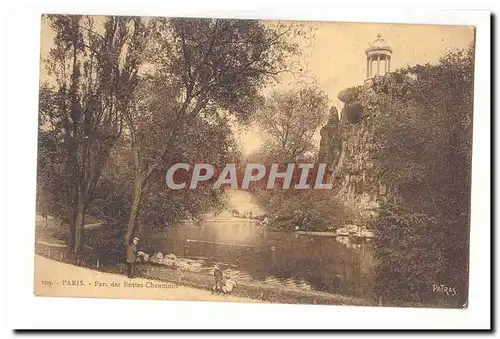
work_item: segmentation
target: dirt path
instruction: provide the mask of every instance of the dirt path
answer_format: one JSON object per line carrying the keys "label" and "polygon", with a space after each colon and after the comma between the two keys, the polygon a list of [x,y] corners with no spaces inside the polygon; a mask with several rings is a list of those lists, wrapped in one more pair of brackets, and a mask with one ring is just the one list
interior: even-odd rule
{"label": "dirt path", "polygon": [[151,299],[188,301],[222,301],[255,303],[259,301],[253,299],[231,296],[213,295],[209,291],[181,286],[174,284],[140,278],[130,279],[121,275],[100,272],[52,260],[36,255],[35,262],[34,293],[38,296],[115,298],[126,299]]}

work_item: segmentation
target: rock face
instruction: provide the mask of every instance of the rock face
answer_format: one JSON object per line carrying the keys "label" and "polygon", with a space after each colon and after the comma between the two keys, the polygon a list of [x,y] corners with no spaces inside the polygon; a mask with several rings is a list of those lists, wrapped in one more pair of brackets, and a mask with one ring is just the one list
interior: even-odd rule
{"label": "rock face", "polygon": [[331,174],[338,163],[340,158],[342,142],[341,137],[342,137],[339,131],[339,117],[337,109],[333,106],[332,106],[327,124],[321,128],[320,134],[321,138],[320,147],[318,157],[319,162],[328,164],[328,170]]}
{"label": "rock face", "polygon": [[339,119],[335,108],[331,108],[331,115],[329,121],[321,130],[321,138],[319,154],[319,162],[327,162],[331,180],[337,193],[346,204],[354,207],[364,217],[370,217],[376,215],[377,209],[383,201],[395,199],[395,189],[389,183],[382,180],[373,158],[373,151],[375,147],[375,137],[373,132],[372,123],[381,112],[381,108],[377,105],[376,95],[373,88],[375,84],[368,80],[363,86],[355,87],[344,90],[339,93],[338,98],[345,103]]}

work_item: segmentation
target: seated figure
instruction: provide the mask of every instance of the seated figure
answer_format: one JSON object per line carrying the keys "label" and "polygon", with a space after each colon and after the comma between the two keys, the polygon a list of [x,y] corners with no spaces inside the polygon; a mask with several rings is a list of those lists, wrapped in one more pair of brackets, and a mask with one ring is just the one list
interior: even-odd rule
{"label": "seated figure", "polygon": [[233,280],[229,274],[228,273],[225,277],[222,287],[222,291],[225,293],[231,293],[236,285],[237,285],[235,281]]}

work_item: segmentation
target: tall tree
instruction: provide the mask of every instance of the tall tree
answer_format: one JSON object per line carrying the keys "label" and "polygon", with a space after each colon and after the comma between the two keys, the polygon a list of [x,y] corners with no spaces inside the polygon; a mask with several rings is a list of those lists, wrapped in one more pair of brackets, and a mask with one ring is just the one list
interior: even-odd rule
{"label": "tall tree", "polygon": [[294,162],[307,153],[316,150],[313,141],[313,137],[318,129],[324,122],[328,113],[328,96],[315,87],[306,87],[299,90],[292,90],[281,92],[276,91],[272,93],[270,97],[266,99],[264,104],[257,117],[257,122],[266,134],[265,139],[265,146],[273,161]]}
{"label": "tall tree", "polygon": [[[141,98],[139,108],[127,117],[132,143],[135,173],[132,203],[125,241],[128,245],[133,237],[140,230],[136,222],[143,191],[155,172],[173,160],[173,146],[179,136],[193,128],[193,124],[200,116],[206,121],[214,121],[229,114],[246,121],[251,114],[259,97],[259,90],[286,69],[288,56],[298,52],[297,43],[290,43],[290,36],[296,33],[295,26],[279,24],[272,25],[249,20],[189,19],[153,19],[149,24],[149,61],[152,66],[146,73],[146,80],[151,91],[163,94],[153,99],[147,93]],[[151,123],[156,115],[164,118],[157,121],[161,127],[148,144],[141,137],[140,129],[144,122]]]}
{"label": "tall tree", "polygon": [[92,199],[92,194],[99,180],[103,168],[113,146],[121,134],[123,126],[123,115],[130,107],[131,100],[137,81],[137,73],[140,62],[139,57],[143,42],[143,26],[139,18],[107,17],[102,22],[90,16],[75,16],[56,15],[47,17],[55,35],[54,45],[47,61],[49,74],[54,80],[55,85],[42,87],[40,98],[40,131],[52,137],[58,149],[62,150],[59,161],[64,164],[62,183],[66,183],[62,190],[66,191],[71,211],[70,222],[71,247],[76,252],[80,247],[85,213]]}

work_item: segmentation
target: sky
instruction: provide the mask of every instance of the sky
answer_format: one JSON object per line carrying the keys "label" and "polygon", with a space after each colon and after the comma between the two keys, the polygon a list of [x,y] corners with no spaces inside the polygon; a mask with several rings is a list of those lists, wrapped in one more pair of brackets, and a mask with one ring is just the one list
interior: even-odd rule
{"label": "sky", "polygon": [[[474,40],[474,28],[467,26],[423,25],[407,24],[346,23],[334,22],[304,22],[304,26],[312,28],[314,35],[305,41],[301,40],[302,55],[294,60],[295,70],[302,70],[294,75],[288,74],[282,77],[280,83],[271,85],[265,92],[275,89],[293,89],[301,85],[297,79],[314,80],[317,86],[328,95],[331,105],[336,106],[340,113],[342,103],[337,98],[338,93],[345,88],[361,85],[366,77],[366,56],[364,50],[368,47],[369,43],[375,40],[379,32],[393,50],[391,62],[391,70],[411,65],[429,63],[437,63],[440,57],[454,50],[467,48]],[[245,156],[260,148],[262,139],[259,131],[254,125],[249,127],[235,126],[233,129]],[[41,30],[41,57],[46,58],[51,47],[54,34],[46,23],[42,21]],[[319,130],[313,139],[319,145]],[[41,80],[45,80],[42,69]]]}
{"label": "sky", "polygon": [[[379,32],[393,50],[391,62],[391,71],[409,65],[432,63],[437,63],[442,56],[454,50],[467,48],[474,40],[474,28],[466,26],[459,26],[357,23],[315,22],[306,24],[315,28],[314,38],[308,42],[308,46],[304,46],[303,56],[298,61],[303,71],[307,77],[314,78],[318,87],[328,95],[331,105],[336,106],[340,113],[343,104],[337,99],[338,92],[344,89],[362,84],[366,77],[366,59],[365,50],[371,42],[375,40]],[[248,128],[237,132],[237,137],[244,150],[243,154],[249,154],[260,148],[262,139],[259,131],[254,125]],[[283,83],[275,86],[277,88],[296,87],[297,83],[292,77],[288,77]],[[319,145],[319,130],[313,139]]]}

